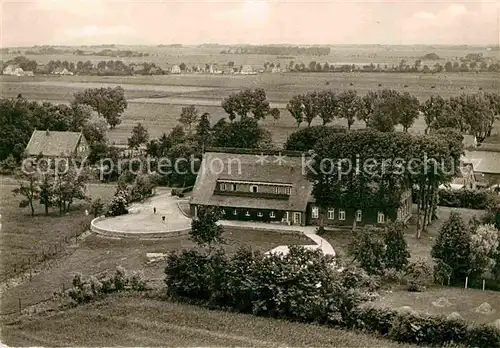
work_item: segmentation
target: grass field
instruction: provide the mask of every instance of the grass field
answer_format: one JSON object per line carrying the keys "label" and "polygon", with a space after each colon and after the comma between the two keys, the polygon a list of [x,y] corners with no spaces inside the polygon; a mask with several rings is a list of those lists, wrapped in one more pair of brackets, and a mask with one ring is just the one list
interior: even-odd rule
{"label": "grass field", "polygon": [[[187,105],[195,104],[201,112],[210,112],[212,124],[227,116],[219,104],[224,97],[243,88],[264,88],[272,105],[281,109],[281,118],[277,121],[269,119],[262,122],[265,128],[271,131],[274,143],[280,146],[291,133],[297,130],[295,122],[286,109],[286,104],[293,95],[316,90],[331,89],[337,92],[348,89],[356,89],[361,94],[382,88],[392,88],[411,93],[423,101],[433,94],[438,94],[447,97],[465,92],[470,93],[478,92],[480,87],[485,91],[499,91],[500,83],[497,75],[465,73],[455,74],[414,74],[360,73],[348,74],[334,73],[289,73],[285,74],[262,74],[251,76],[225,76],[198,74],[153,76],[100,77],[96,76],[39,76],[32,78],[22,78],[7,76],[0,76],[1,89],[0,97],[16,97],[19,93],[28,99],[67,103],[75,92],[92,87],[120,85],[124,87],[129,106],[123,115],[121,124],[109,132],[109,141],[119,144],[126,144],[132,128],[140,121],[148,128],[151,138],[156,138],[165,132],[169,132],[176,124],[182,108]],[[425,127],[424,121],[419,119],[410,131],[422,132]],[[364,127],[363,122],[356,122],[352,128]]]}
{"label": "grass field", "polygon": [[207,310],[199,307],[151,299],[141,298],[137,295],[115,295],[101,301],[61,312],[45,317],[41,316],[6,326],[2,330],[2,342],[10,346],[234,346],[257,347],[308,346],[325,347],[381,347],[412,347],[377,338],[361,333],[317,326],[256,317],[249,315]]}
{"label": "grass field", "polygon": [[[106,271],[112,271],[120,265],[130,270],[143,270],[147,279],[157,285],[162,287],[164,275],[163,273],[164,265],[163,261],[152,265],[147,264],[146,253],[167,253],[172,250],[189,249],[196,246],[187,236],[166,239],[152,240],[118,239],[110,239],[91,235],[65,256],[52,262],[50,268],[34,276],[31,282],[26,282],[13,288],[8,289],[0,298],[0,313],[9,313],[16,310],[18,306],[18,299],[22,299],[23,306],[37,303],[51,296],[53,292],[69,286],[74,273],[79,272],[86,276],[97,274]],[[223,235],[226,243],[223,247],[230,254],[235,252],[239,247],[246,246],[265,252],[279,245],[304,244],[312,244],[308,238],[281,234],[274,232],[244,230],[233,228],[226,228]]]}
{"label": "grass field", "polygon": [[[75,233],[81,229],[84,224],[90,222],[91,217],[85,216],[84,209],[80,209],[81,203],[77,203],[69,214],[61,216],[56,212],[51,210],[49,216],[44,216],[44,208],[39,203],[35,204],[35,216],[31,218],[29,208],[19,208],[19,203],[23,198],[19,196],[13,197],[12,190],[17,186],[2,184],[0,188],[0,194],[2,221],[2,229],[0,233],[0,279],[2,279],[16,267],[28,262],[28,257],[33,264],[39,261],[35,256],[40,257],[43,249],[46,254],[49,249],[53,249],[55,245],[64,242],[65,238],[74,237]],[[92,197],[102,197],[106,200],[114,194],[115,188],[109,185],[89,185],[88,194]]]}

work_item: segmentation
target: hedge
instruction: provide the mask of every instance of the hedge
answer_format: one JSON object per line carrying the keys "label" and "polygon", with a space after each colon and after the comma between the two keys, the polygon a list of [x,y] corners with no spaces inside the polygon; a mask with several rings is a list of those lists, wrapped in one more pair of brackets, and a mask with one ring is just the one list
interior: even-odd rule
{"label": "hedge", "polygon": [[488,325],[472,326],[466,321],[413,312],[403,312],[392,309],[379,308],[366,304],[370,297],[370,285],[365,272],[356,268],[341,272],[334,270],[330,260],[318,251],[312,251],[299,247],[291,247],[289,254],[283,256],[254,253],[247,249],[240,250],[230,258],[221,250],[206,254],[194,250],[170,253],[165,270],[167,289],[167,294],[175,299],[185,300],[214,308],[228,309],[263,316],[352,328],[379,334],[399,342],[442,346],[451,343],[481,348],[500,348],[500,330]]}
{"label": "hedge", "polygon": [[461,208],[465,208],[482,210],[487,208],[491,198],[491,193],[487,191],[482,191],[470,190],[466,189],[456,190],[441,189],[438,191],[439,201],[439,205],[443,206]]}
{"label": "hedge", "polygon": [[448,319],[443,316],[435,316],[411,311],[405,312],[392,309],[374,307],[372,306],[364,306],[354,310],[349,321],[350,327],[373,333],[377,333],[399,342],[431,345],[442,346],[450,343],[461,344],[472,347],[485,348],[491,348],[500,347],[500,330],[491,325],[471,325],[464,320]]}

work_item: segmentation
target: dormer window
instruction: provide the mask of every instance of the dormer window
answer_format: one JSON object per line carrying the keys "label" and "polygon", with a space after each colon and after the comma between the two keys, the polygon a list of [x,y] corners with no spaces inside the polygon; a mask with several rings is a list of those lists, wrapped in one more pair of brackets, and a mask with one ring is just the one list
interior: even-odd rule
{"label": "dormer window", "polygon": [[279,188],[277,185],[275,188],[274,186],[274,192],[275,194],[279,194],[280,193]]}
{"label": "dormer window", "polygon": [[285,187],[285,194],[290,195],[291,195],[291,187]]}
{"label": "dormer window", "polygon": [[249,211],[246,211],[245,216],[249,217],[250,215]]}
{"label": "dormer window", "polygon": [[220,189],[220,191],[225,191],[226,189],[226,184],[224,183],[220,183],[219,187]]}

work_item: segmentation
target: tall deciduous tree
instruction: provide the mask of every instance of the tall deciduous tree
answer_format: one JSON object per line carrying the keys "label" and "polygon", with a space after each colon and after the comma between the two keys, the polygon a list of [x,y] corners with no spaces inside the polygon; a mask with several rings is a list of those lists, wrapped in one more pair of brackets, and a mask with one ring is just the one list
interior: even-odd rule
{"label": "tall deciduous tree", "polygon": [[392,268],[398,270],[402,270],[408,263],[410,257],[410,253],[406,241],[404,237],[404,231],[406,227],[402,222],[398,221],[389,224],[386,231],[384,237],[385,247],[385,268]]}
{"label": "tall deciduous tree", "polygon": [[213,140],[212,130],[210,122],[210,113],[204,113],[201,117],[196,127],[196,132],[195,139],[198,145],[201,149],[202,153],[204,153],[206,147],[210,146]]}
{"label": "tall deciduous tree", "polygon": [[235,120],[238,115],[241,118],[245,118],[251,115],[257,121],[265,118],[270,113],[271,109],[264,90],[261,87],[254,90],[246,89],[238,93],[235,93],[224,99],[221,105],[225,112],[228,114],[231,121]]}
{"label": "tall deciduous tree", "polygon": [[121,121],[120,117],[128,105],[125,96],[123,88],[119,86],[115,87],[88,89],[82,92],[78,92],[74,94],[74,103],[88,105],[94,109],[99,115],[104,117],[112,129],[122,122]]}
{"label": "tall deciduous tree", "polygon": [[222,232],[223,232],[222,227],[217,223],[221,215],[219,207],[207,207],[201,206],[197,208],[197,216],[193,220],[191,225],[190,236],[192,240],[200,246],[211,245],[215,243],[223,243]]}
{"label": "tall deciduous tree", "polygon": [[329,90],[325,90],[318,93],[316,98],[317,106],[317,110],[318,116],[322,119],[323,125],[325,125],[333,121],[338,113],[338,99],[335,93]]}
{"label": "tall deciduous tree", "polygon": [[292,99],[288,102],[287,107],[287,109],[290,113],[293,118],[294,118],[297,125],[297,128],[299,128],[301,123],[304,121],[304,108],[303,99],[301,95],[296,95],[292,97]]}
{"label": "tall deciduous tree", "polygon": [[399,115],[399,122],[402,126],[405,134],[411,126],[412,126],[419,115],[419,110],[420,104],[417,98],[411,95],[407,91],[398,97],[399,110],[400,114]]}
{"label": "tall deciduous tree", "polygon": [[190,131],[192,126],[197,120],[198,118],[198,111],[194,105],[189,106],[185,107],[182,108],[180,117],[178,120],[183,126],[188,128]]}
{"label": "tall deciduous tree", "polygon": [[304,119],[308,126],[309,127],[316,116],[318,116],[319,112],[318,94],[315,92],[309,92],[302,97],[302,101],[303,109]]}
{"label": "tall deciduous tree", "polygon": [[136,150],[142,145],[146,145],[149,139],[149,135],[147,129],[141,124],[143,123],[138,123],[132,130],[132,134],[130,138],[128,138],[128,144],[129,148]]}
{"label": "tall deciduous tree", "polygon": [[12,191],[14,195],[20,195],[25,198],[20,203],[21,208],[29,206],[31,210],[31,216],[34,216],[34,202],[38,200],[39,198],[40,189],[38,180],[38,176],[34,168],[28,169],[24,167],[23,171],[19,171],[16,176],[19,186]]}
{"label": "tall deciduous tree", "polygon": [[356,90],[349,90],[339,93],[337,97],[338,109],[338,116],[347,120],[347,127],[349,131],[357,118],[359,119],[363,107],[361,97],[358,96]]}
{"label": "tall deciduous tree", "polygon": [[438,119],[440,119],[444,111],[446,105],[446,101],[439,95],[433,95],[421,105],[420,109],[423,114],[426,125],[425,134],[427,134],[430,129],[435,127]]}
{"label": "tall deciduous tree", "polygon": [[347,132],[346,131],[345,127],[337,126],[322,126],[318,125],[301,129],[293,133],[288,137],[283,149],[294,151],[300,151],[304,152],[306,151],[313,150],[316,145],[323,139],[328,138],[334,138],[336,135]]}
{"label": "tall deciduous tree", "polygon": [[264,147],[269,143],[270,135],[268,131],[261,127],[255,119],[251,118],[244,118],[240,120],[230,123],[220,121],[213,127],[214,145],[218,147],[250,148],[260,148]]}

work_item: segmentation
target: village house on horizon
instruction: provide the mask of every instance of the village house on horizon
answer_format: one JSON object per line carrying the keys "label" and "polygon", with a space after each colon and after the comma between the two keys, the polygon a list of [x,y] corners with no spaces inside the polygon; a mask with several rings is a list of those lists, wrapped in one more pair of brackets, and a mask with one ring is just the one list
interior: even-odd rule
{"label": "village house on horizon", "polygon": [[[230,150],[212,149],[203,155],[202,169],[198,174],[193,191],[190,203],[191,214],[196,217],[198,206],[219,206],[224,220],[237,220],[296,225],[319,225],[322,220],[325,226],[352,226],[355,219],[357,225],[383,225],[388,222],[397,220],[408,221],[411,216],[412,199],[410,188],[402,193],[400,197],[400,206],[383,212],[374,207],[364,211],[351,209],[339,206],[322,209],[315,204],[315,200],[312,194],[313,184],[303,172],[303,164],[301,154],[289,156],[279,163],[274,160],[275,156],[268,156],[268,160],[259,162],[259,157],[253,154],[229,153]],[[223,166],[217,169],[217,164]]]}
{"label": "village house on horizon", "polygon": [[34,130],[25,150],[26,157],[37,157],[41,156],[45,158],[68,158],[83,162],[88,156],[90,152],[89,144],[82,132],[74,132],[52,131],[48,130],[44,131],[38,130]]}

